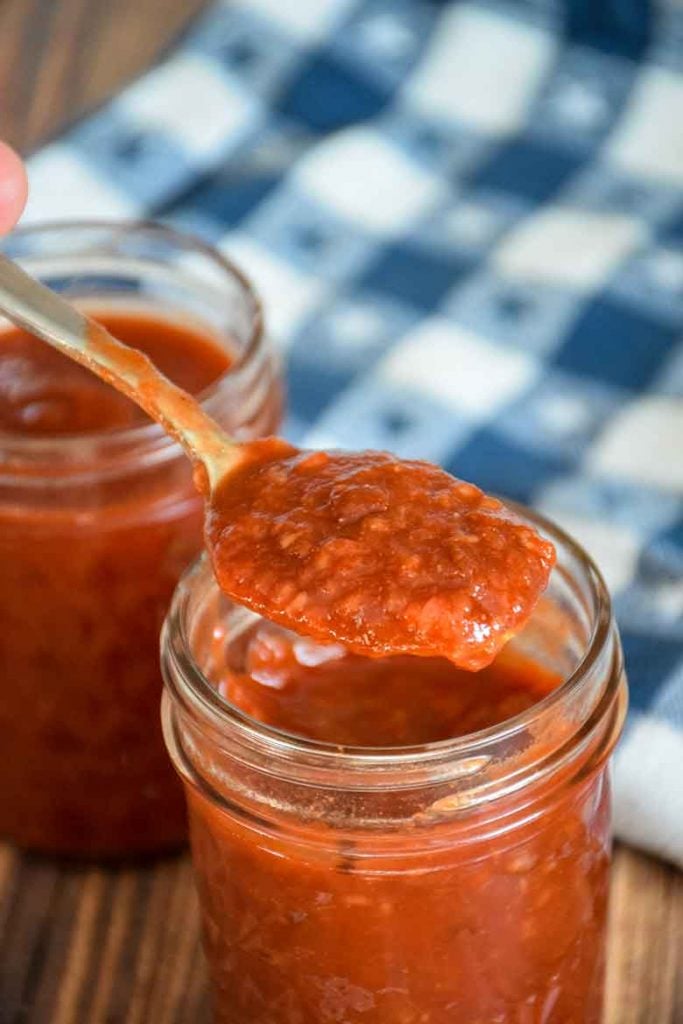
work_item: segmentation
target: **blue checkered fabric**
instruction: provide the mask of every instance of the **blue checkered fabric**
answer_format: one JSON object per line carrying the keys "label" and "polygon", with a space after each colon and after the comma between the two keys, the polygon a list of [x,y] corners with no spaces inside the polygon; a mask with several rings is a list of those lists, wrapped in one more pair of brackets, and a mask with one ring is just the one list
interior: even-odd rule
{"label": "blue checkered fabric", "polygon": [[265,297],[272,335],[286,353],[290,395],[289,436],[313,445],[385,448],[438,461],[456,474],[535,506],[560,522],[594,554],[612,588],[626,653],[632,701],[628,727],[616,759],[617,831],[623,838],[683,864],[683,251],[683,9],[679,3],[535,0],[446,3],[410,0],[236,0],[214,6],[191,29],[168,60],[30,160],[32,195],[25,221],[58,216],[153,216],[197,233],[225,250],[249,272]]}

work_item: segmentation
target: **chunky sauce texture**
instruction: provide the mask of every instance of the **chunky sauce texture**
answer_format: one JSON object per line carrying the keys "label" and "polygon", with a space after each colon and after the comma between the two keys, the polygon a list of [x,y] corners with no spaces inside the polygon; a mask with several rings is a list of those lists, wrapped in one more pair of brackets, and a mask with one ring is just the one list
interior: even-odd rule
{"label": "chunky sauce texture", "polygon": [[205,531],[219,585],[230,597],[269,618],[316,640],[340,642],[355,653],[373,656],[402,653],[425,656],[443,655],[464,669],[477,670],[489,664],[508,639],[523,627],[547,583],[554,561],[554,547],[497,500],[426,462],[404,461],[382,452],[342,453],[300,452],[276,438],[254,443],[245,465],[228,477],[211,500]]}
{"label": "chunky sauce texture", "polygon": [[[32,481],[30,468],[14,483],[0,472],[0,730],[4,763],[0,800],[0,834],[37,849],[80,854],[130,854],[179,844],[186,833],[182,791],[168,763],[157,719],[161,684],[157,637],[178,576],[201,548],[202,508],[184,458],[144,468],[135,460],[124,469],[100,465],[93,436],[146,422],[137,408],[91,374],[32,337],[13,329],[0,333],[0,436],[38,439],[90,434],[92,472],[81,484],[64,477],[59,462],[44,468],[56,481]],[[144,350],[180,384],[193,390],[203,389],[230,367],[230,356],[208,335],[179,321],[117,310],[99,319],[121,339]]]}
{"label": "chunky sauce texture", "polygon": [[[214,986],[216,1024],[600,1024],[609,851],[609,786],[602,767],[572,786],[544,785],[460,815],[449,798],[405,821],[404,792],[387,790],[382,796],[387,825],[378,832],[348,827],[339,808],[331,815],[325,792],[302,790],[300,817],[278,811],[280,790],[274,782],[266,813],[234,813],[234,806],[222,807],[188,784],[192,845],[204,919],[205,940]],[[401,656],[371,661],[336,647],[322,647],[266,623],[256,623],[221,655],[216,652],[212,674],[222,695],[251,716],[281,730],[337,744],[411,744],[443,739],[501,722],[542,698],[560,682],[552,673],[508,650],[475,678],[445,660]],[[349,816],[355,817],[355,796],[349,794]]]}

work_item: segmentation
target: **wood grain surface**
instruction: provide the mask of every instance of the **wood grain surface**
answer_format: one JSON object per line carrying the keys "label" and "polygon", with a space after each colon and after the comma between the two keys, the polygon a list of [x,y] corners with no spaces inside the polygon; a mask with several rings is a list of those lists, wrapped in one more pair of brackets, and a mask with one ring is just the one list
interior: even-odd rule
{"label": "wood grain surface", "polygon": [[[204,1024],[208,1019],[204,962],[200,950],[196,903],[188,861],[184,855],[142,868],[111,869],[60,865],[0,847],[0,1024]],[[172,43],[204,0],[0,0],[0,135],[27,153],[144,69]],[[669,867],[626,849],[617,849],[613,871],[606,1024],[683,1024],[683,875]]]}
{"label": "wood grain surface", "polygon": [[23,153],[30,152],[42,141],[58,132],[61,127],[97,105],[164,53],[177,38],[194,15],[206,4],[206,0],[0,0],[0,135]]}

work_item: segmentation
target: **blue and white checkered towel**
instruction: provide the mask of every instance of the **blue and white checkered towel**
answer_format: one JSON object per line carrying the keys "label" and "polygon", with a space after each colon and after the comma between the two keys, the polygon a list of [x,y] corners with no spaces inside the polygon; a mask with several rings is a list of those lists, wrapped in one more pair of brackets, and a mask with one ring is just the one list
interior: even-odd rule
{"label": "blue and white checkered towel", "polygon": [[287,353],[291,407],[289,436],[315,445],[390,448],[404,456],[429,458],[484,487],[532,503],[567,527],[597,557],[614,595],[629,667],[632,706],[627,731],[616,758],[617,831],[622,838],[683,864],[683,350],[683,9],[679,4],[536,0],[437,3],[413,0],[237,0],[216,5],[193,27],[171,58],[30,161],[32,195],[25,220],[82,215],[161,217],[203,235],[243,264],[265,296],[272,334]]}

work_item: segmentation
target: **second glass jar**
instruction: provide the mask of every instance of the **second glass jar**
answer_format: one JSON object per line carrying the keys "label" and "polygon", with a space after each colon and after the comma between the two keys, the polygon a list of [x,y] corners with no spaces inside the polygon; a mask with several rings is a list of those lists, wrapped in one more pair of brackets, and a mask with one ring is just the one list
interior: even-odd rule
{"label": "second glass jar", "polygon": [[[4,681],[0,702],[0,734],[3,738],[3,784],[0,788],[0,835],[32,849],[77,856],[127,856],[154,852],[182,843],[186,831],[182,792],[164,751],[157,710],[161,684],[158,663],[158,633],[177,579],[202,546],[202,508],[185,455],[154,424],[145,424],[129,429],[50,437],[0,432],[0,672]],[[94,313],[140,316],[204,334],[226,351],[231,365],[200,397],[211,414],[237,436],[248,438],[275,432],[282,414],[280,369],[264,335],[259,301],[244,276],[217,252],[187,236],[153,224],[64,223],[19,231],[5,249],[37,277]]]}

